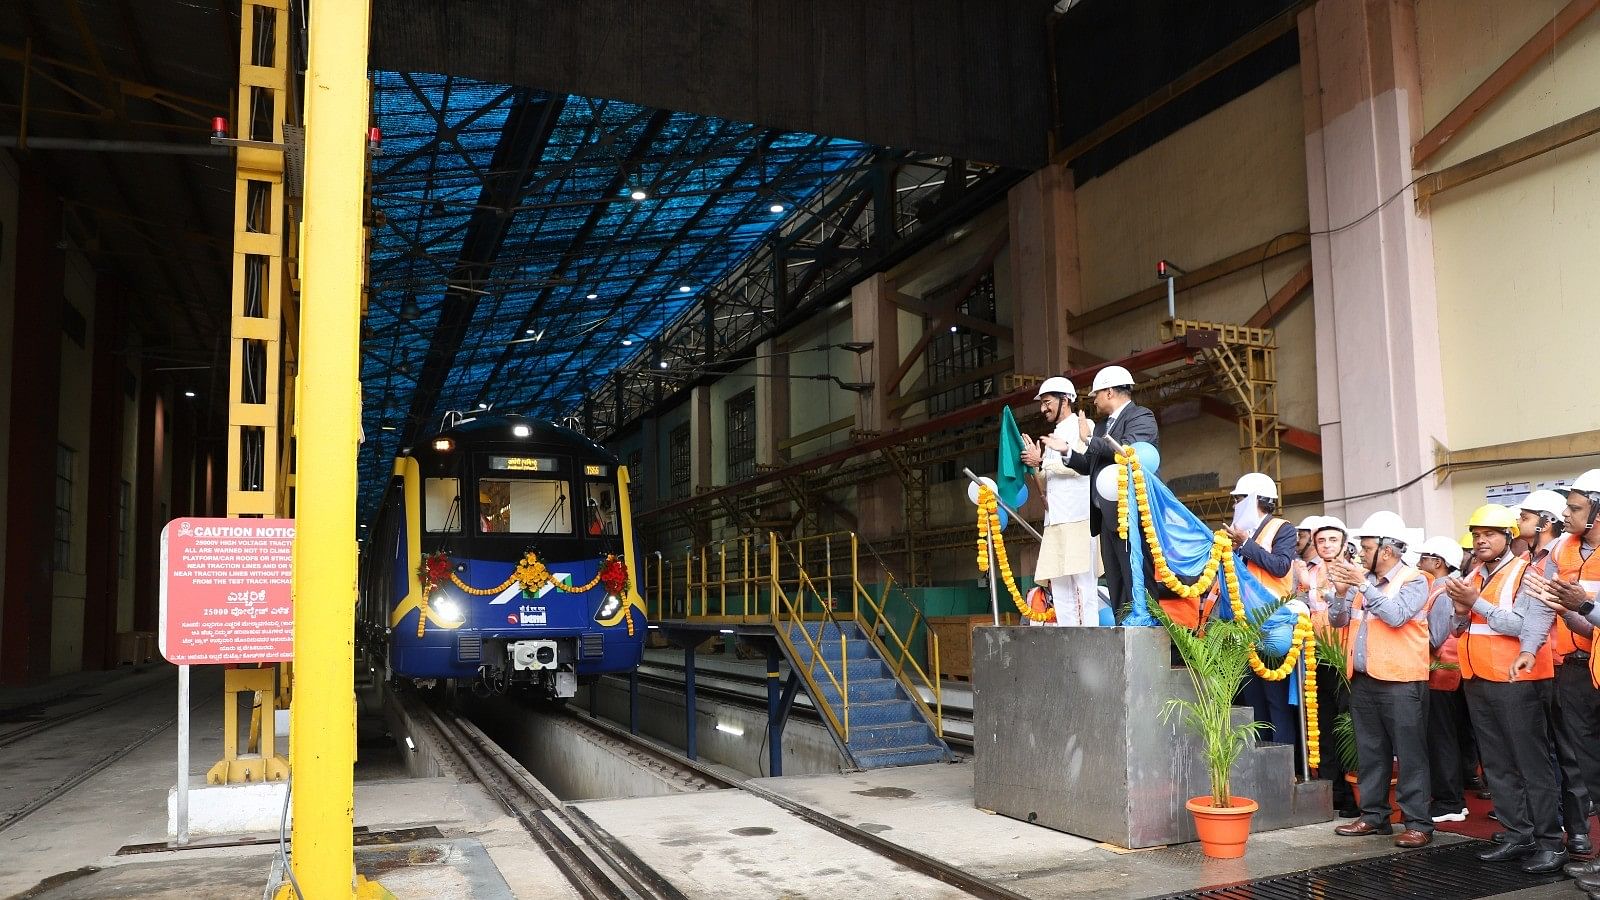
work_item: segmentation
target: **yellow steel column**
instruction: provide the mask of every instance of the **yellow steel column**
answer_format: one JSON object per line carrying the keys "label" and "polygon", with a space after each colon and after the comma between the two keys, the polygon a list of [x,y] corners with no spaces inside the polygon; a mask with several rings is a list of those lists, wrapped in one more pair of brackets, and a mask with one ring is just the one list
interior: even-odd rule
{"label": "yellow steel column", "polygon": [[368,0],[319,0],[310,6],[305,102],[306,131],[298,420],[300,424],[296,455],[297,533],[294,551],[295,632],[294,696],[292,706],[291,770],[294,814],[292,868],[304,898],[353,897],[354,615],[356,600],[356,457],[360,408],[358,352],[363,250],[363,209],[368,111]]}

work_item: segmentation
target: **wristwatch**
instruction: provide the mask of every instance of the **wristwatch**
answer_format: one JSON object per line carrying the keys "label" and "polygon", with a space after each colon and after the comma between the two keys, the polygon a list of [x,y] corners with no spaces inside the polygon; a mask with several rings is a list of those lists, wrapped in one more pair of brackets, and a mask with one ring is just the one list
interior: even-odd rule
{"label": "wristwatch", "polygon": [[1586,601],[1575,610],[1580,614],[1587,617],[1595,608],[1596,604],[1592,601]]}

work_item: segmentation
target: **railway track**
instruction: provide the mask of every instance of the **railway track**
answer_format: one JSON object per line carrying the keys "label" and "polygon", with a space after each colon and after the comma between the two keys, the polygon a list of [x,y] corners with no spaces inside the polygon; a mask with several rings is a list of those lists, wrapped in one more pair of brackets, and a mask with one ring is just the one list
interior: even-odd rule
{"label": "railway track", "polygon": [[26,724],[0,733],[0,749],[32,736],[139,696],[160,687],[171,687],[173,682],[164,679],[107,697],[88,706]]}
{"label": "railway track", "polygon": [[[141,732],[130,742],[96,759],[87,766],[53,785],[39,795],[19,807],[0,814],[0,832],[3,832],[141,747],[176,724],[178,716],[174,716]],[[75,718],[85,713],[78,713],[69,718]]]}
{"label": "railway track", "polygon": [[522,826],[585,900],[687,900],[686,896],[577,809],[566,806],[476,726],[451,710],[439,711],[424,705],[426,719],[479,782]]}
{"label": "railway track", "polygon": [[694,761],[606,721],[569,709],[566,714],[587,727],[596,729],[665,765],[674,766],[706,781],[730,789],[742,790],[778,807],[811,825],[866,849],[896,864],[933,878],[973,896],[993,900],[1025,900],[1022,895],[934,858],[905,847],[802,804],[768,789],[725,775],[717,770]]}

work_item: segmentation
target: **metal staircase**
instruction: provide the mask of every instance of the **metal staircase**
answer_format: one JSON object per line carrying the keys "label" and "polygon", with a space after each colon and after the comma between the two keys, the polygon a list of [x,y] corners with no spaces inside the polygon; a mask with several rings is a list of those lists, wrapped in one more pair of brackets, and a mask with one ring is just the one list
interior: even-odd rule
{"label": "metal staircase", "polygon": [[[763,548],[759,539],[747,536],[699,548],[671,567],[659,559],[652,578],[651,620],[667,624],[760,626],[769,629],[799,682],[851,766],[862,769],[949,761],[953,756],[942,738],[942,703],[937,636],[929,631],[922,610],[883,567],[881,595],[874,597],[860,581],[858,537],[853,533],[826,534],[784,541],[769,532]],[[921,630],[928,646],[928,665],[919,663],[912,651]],[[934,699],[931,704],[923,700],[924,691]]]}
{"label": "metal staircase", "polygon": [[865,769],[949,761],[951,754],[907,681],[897,675],[880,654],[878,643],[869,639],[856,621],[804,622],[789,620],[779,632],[794,671],[815,670],[814,661],[820,662],[823,672],[844,673],[837,686],[832,678],[807,678],[807,690],[816,706],[843,711],[841,732],[834,733],[854,767]]}

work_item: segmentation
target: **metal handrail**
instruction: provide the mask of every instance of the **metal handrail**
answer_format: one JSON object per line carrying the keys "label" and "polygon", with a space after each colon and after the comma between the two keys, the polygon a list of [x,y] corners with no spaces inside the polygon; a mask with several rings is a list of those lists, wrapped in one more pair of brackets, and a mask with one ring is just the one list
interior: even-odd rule
{"label": "metal handrail", "polygon": [[[838,677],[822,657],[821,644],[825,628],[819,630],[818,640],[813,640],[805,626],[804,607],[804,587],[809,586],[820,602],[822,597],[803,568],[799,569],[797,594],[803,603],[798,611],[780,583],[777,534],[769,532],[770,564],[770,582],[772,594],[771,622],[775,633],[788,648],[791,662],[797,662],[797,647],[790,638],[788,625],[797,623],[801,635],[811,652],[811,661],[805,668],[795,664],[792,670],[800,674],[807,684],[809,694],[818,708],[822,710],[844,743],[848,746],[850,713],[849,704],[849,661],[847,644],[842,625],[834,616],[827,603],[821,603],[825,624],[832,621],[839,637],[843,681]],[[818,662],[841,699],[843,721],[822,692],[814,674]],[[788,613],[788,622],[780,614],[780,608]]]}
{"label": "metal handrail", "polygon": [[[881,602],[873,598],[859,580],[857,536],[851,532],[852,558],[852,583],[858,599],[865,602],[872,611],[874,617],[870,626],[863,621],[863,631],[876,646],[883,660],[892,665],[896,677],[911,690],[906,691],[934,725],[935,733],[942,738],[942,680],[939,666],[938,635],[927,624],[927,618],[919,606],[903,592],[898,593],[912,612],[912,619],[904,638],[887,615],[889,597],[894,593],[894,578],[884,569],[885,586]],[[913,636],[919,623],[927,627],[930,640],[930,659],[931,675],[919,664],[911,653],[909,637]],[[934,697],[934,708],[930,709],[905,669],[907,662],[920,681]],[[880,627],[893,638],[900,651],[900,656],[892,661],[888,646],[877,636]]]}

